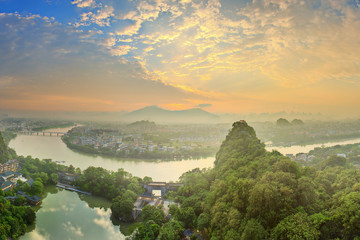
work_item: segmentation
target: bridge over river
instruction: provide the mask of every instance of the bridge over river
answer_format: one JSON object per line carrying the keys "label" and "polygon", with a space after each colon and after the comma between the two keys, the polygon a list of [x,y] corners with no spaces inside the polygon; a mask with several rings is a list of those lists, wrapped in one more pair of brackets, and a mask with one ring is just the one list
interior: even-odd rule
{"label": "bridge over river", "polygon": [[18,131],[20,132],[16,132],[16,134],[28,135],[45,136],[62,136],[66,134],[66,132],[60,132],[52,131],[54,132],[38,131]]}

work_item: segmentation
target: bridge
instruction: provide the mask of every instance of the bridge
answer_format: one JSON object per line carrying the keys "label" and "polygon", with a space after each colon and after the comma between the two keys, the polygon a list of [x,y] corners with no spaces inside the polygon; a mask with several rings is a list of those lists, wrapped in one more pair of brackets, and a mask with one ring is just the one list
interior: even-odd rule
{"label": "bridge", "polygon": [[62,136],[66,134],[66,132],[53,132],[37,131],[20,131],[15,133],[18,133],[16,134],[28,135],[45,136]]}
{"label": "bridge", "polygon": [[60,183],[60,182],[56,184],[56,186],[62,188],[66,190],[72,191],[80,193],[87,195],[92,195],[91,193],[83,191],[78,189],[77,187],[62,183]]}

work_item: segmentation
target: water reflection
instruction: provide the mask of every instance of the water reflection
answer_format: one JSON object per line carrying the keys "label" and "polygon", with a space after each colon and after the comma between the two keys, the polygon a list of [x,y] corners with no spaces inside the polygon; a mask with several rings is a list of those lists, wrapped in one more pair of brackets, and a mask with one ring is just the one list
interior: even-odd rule
{"label": "water reflection", "polygon": [[21,239],[29,240],[48,239],[53,240],[74,239],[125,239],[118,226],[114,226],[110,219],[111,211],[109,207],[111,203],[105,199],[97,197],[87,196],[82,195],[53,187],[51,187],[46,189],[47,196],[43,200],[41,207],[37,213],[37,217],[36,224],[30,228],[28,233],[24,235]]}

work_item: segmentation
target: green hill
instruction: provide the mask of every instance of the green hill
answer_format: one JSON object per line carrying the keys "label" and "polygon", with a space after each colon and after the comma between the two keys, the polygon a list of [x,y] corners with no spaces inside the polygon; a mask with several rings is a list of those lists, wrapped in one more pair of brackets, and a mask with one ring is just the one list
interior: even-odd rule
{"label": "green hill", "polygon": [[[360,172],[347,163],[326,165],[326,158],[320,168],[299,166],[288,158],[275,151],[267,152],[262,144],[256,136],[254,129],[244,121],[239,121],[234,124],[216,156],[215,168],[207,170],[195,169],[183,175],[180,180],[185,184],[172,196],[182,204],[179,210],[173,211],[174,217],[172,221],[176,221],[186,228],[190,228],[200,231],[204,239],[219,240],[254,239],[360,239]],[[169,231],[170,224],[160,230],[160,235]]]}

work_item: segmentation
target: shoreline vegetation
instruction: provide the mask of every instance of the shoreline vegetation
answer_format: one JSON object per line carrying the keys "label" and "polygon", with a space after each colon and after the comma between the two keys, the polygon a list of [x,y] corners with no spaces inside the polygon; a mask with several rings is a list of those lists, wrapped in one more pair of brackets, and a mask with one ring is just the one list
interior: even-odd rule
{"label": "shoreline vegetation", "polygon": [[9,131],[3,131],[5,132],[1,132],[4,142],[8,145],[11,140],[16,138],[17,134],[13,133],[15,132]]}

